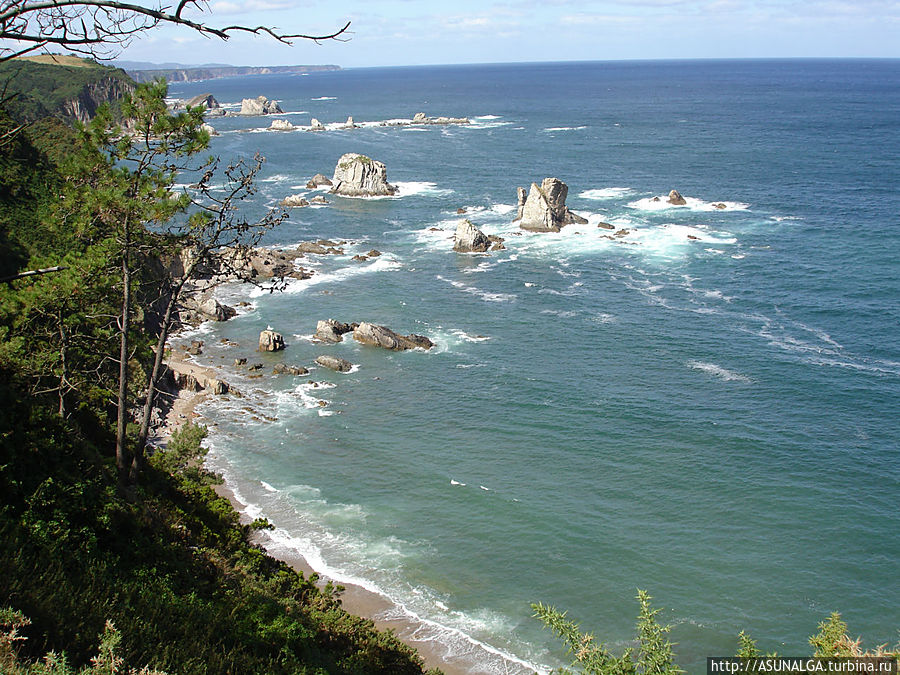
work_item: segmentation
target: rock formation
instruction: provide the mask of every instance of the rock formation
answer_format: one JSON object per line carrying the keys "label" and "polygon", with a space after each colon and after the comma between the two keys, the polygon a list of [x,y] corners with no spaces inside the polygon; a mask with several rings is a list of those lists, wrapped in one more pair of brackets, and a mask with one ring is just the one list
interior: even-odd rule
{"label": "rock formation", "polygon": [[291,131],[295,129],[295,126],[286,120],[280,119],[276,119],[272,121],[270,126],[270,130],[281,131]]}
{"label": "rock formation", "polygon": [[353,153],[347,153],[340,158],[336,166],[332,180],[334,184],[330,192],[347,196],[386,196],[393,195],[398,191],[396,187],[387,183],[385,165],[364,155]]}
{"label": "rock formation", "polygon": [[302,207],[309,206],[310,202],[301,194],[296,194],[283,198],[279,204],[280,206],[289,207]]}
{"label": "rock formation", "polygon": [[397,351],[401,351],[415,348],[430,349],[434,343],[426,337],[413,334],[402,336],[385,327],[363,322],[353,332],[354,339],[358,342]]}
{"label": "rock formation", "polygon": [[198,292],[183,294],[178,318],[182,324],[198,325],[206,321],[225,321],[236,315],[236,310],[229,306],[221,304],[207,293]]}
{"label": "rock formation", "polygon": [[571,212],[565,204],[568,191],[567,185],[557,178],[545,178],[540,186],[535,183],[531,184],[530,190],[526,199],[524,188],[518,188],[518,210],[517,219],[522,229],[539,232],[559,232],[564,225],[571,224],[586,224],[587,220]]}
{"label": "rock formation", "polygon": [[259,96],[254,99],[242,99],[240,115],[256,115],[279,114],[284,112],[276,101],[267,99],[265,96]]}
{"label": "rock formation", "polygon": [[667,203],[674,205],[682,206],[686,205],[686,201],[683,197],[677,190],[674,189],[669,192]]}
{"label": "rock formation", "polygon": [[282,363],[277,363],[273,369],[273,374],[307,375],[309,374],[309,370],[303,367],[295,366]]}
{"label": "rock formation", "polygon": [[189,107],[203,106],[208,110],[220,109],[221,107],[219,103],[212,94],[206,93],[194,97],[185,103]]}
{"label": "rock formation", "polygon": [[351,363],[345,359],[329,355],[321,355],[314,360],[318,365],[340,372],[349,372],[352,368],[352,363]]}
{"label": "rock formation", "polygon": [[207,132],[211,137],[219,135],[215,128],[209,124],[204,122],[201,126],[202,130]]}
{"label": "rock formation", "polygon": [[311,118],[310,131],[325,131],[326,127],[316,118]]}
{"label": "rock formation", "polygon": [[327,177],[322,174],[317,174],[311,178],[306,185],[306,189],[314,189],[323,186],[329,186],[329,187],[333,185],[332,181]]}
{"label": "rock formation", "polygon": [[489,250],[492,242],[484,233],[473,225],[467,218],[459,222],[455,233],[453,250],[459,252],[485,252]]}
{"label": "rock formation", "polygon": [[282,335],[271,329],[266,329],[261,332],[259,338],[259,351],[275,352],[283,350],[285,347],[284,339]]}
{"label": "rock formation", "polygon": [[331,319],[317,321],[317,329],[313,337],[323,342],[334,343],[342,342],[344,334],[352,331],[354,326]]}

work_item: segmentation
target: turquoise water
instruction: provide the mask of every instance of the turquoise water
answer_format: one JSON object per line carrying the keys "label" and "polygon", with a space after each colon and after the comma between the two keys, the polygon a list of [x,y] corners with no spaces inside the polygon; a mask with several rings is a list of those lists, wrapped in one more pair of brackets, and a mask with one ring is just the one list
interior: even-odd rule
{"label": "turquoise water", "polygon": [[[229,322],[201,328],[206,363],[221,364],[244,397],[217,401],[203,409],[213,424],[210,464],[227,475],[252,514],[264,514],[277,525],[273,547],[301,551],[318,570],[381,591],[456,652],[471,651],[472,672],[523,672],[561,664],[566,655],[530,615],[529,602],[558,604],[617,650],[633,635],[637,587],[648,590],[673,628],[680,664],[701,673],[707,656],[734,653],[738,631],[747,630],[768,651],[807,653],[806,637],[834,609],[870,644],[896,641],[900,618],[898,506],[900,415],[900,192],[900,61],[739,61],[550,64],[377,69],[231,79],[172,86],[176,98],[210,91],[226,106],[259,94],[278,99],[293,124],[410,118],[416,113],[471,117],[471,127],[366,128],[320,133],[263,131],[272,118],[214,118],[213,151],[227,158],[259,151],[268,158],[252,213],[300,191],[315,172],[330,175],[340,154],[358,151],[385,162],[399,198],[370,200],[329,197],[329,206],[298,209],[267,242],[278,246],[321,237],[347,241],[345,256],[309,257],[317,275],[274,295],[243,286],[221,290],[225,301],[252,300],[252,308]],[[514,225],[516,188],[555,175],[569,185],[568,206],[591,221],[556,234],[520,233]],[[318,345],[309,340],[319,319],[374,322],[430,336],[438,345],[429,352],[391,353],[354,344]],[[246,377],[229,366],[235,357],[310,366],[322,352],[342,356],[358,366],[348,375],[317,369],[308,377]],[[505,236],[507,250],[486,256],[451,252],[458,207],[485,232]],[[256,336],[268,324],[284,334],[289,345],[283,355],[254,355]],[[688,207],[663,207],[651,199],[675,187],[688,198]],[[630,233],[612,242],[597,222],[607,221]],[[349,259],[374,247],[385,255],[362,263]]]}

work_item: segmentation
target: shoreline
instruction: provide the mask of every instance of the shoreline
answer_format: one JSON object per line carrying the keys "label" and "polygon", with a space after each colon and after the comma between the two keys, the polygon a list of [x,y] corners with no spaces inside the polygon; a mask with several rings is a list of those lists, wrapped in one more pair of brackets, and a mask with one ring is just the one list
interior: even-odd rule
{"label": "shoreline", "polygon": [[[390,630],[404,643],[414,649],[423,660],[425,670],[437,668],[446,675],[460,675],[495,672],[490,664],[480,665],[483,661],[477,658],[477,650],[492,655],[491,648],[459,633],[471,646],[471,652],[450,654],[451,646],[439,639],[422,635],[423,629],[428,627],[428,622],[408,613],[404,608],[385,596],[357,584],[340,581],[314,569],[300,551],[272,552],[267,535],[263,530],[255,535],[256,542],[262,545],[268,555],[285,563],[308,578],[313,573],[318,575],[322,585],[329,580],[344,588],[340,598],[343,609],[349,613],[372,621],[379,630]],[[181,389],[173,397],[162,424],[154,430],[154,445],[158,447],[166,444],[174,431],[186,422],[205,419],[196,409],[214,394],[208,389],[199,390]],[[176,357],[165,361],[170,369],[175,362],[180,373],[213,379],[217,373],[216,369]],[[245,525],[252,520],[245,511],[248,506],[238,498],[233,485],[224,482],[214,488],[219,497],[227,499]],[[516,663],[496,652],[497,665]]]}

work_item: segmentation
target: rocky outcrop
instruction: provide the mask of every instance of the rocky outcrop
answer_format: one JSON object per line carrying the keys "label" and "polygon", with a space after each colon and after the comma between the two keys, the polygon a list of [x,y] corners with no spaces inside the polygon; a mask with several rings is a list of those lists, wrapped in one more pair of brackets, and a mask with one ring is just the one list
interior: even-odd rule
{"label": "rocky outcrop", "polygon": [[453,250],[459,252],[486,252],[490,249],[492,242],[484,233],[473,225],[467,218],[459,222],[455,233]]}
{"label": "rocky outcrop", "polygon": [[360,127],[355,124],[352,116],[348,116],[346,123],[338,127],[341,129],[356,129]]}
{"label": "rocky outcrop", "polygon": [[311,118],[310,131],[325,131],[326,127],[316,118]]}
{"label": "rocky outcrop", "polygon": [[310,202],[301,194],[287,196],[279,202],[279,206],[290,207],[302,207],[309,206]]}
{"label": "rocky outcrop", "polygon": [[678,206],[682,206],[686,205],[686,201],[684,198],[677,190],[673,189],[669,193],[667,201],[670,204]]}
{"label": "rocky outcrop", "polygon": [[134,86],[126,78],[115,75],[110,75],[88,84],[75,97],[65,100],[62,105],[62,114],[66,117],[77,120],[86,125],[93,118],[101,105],[105,103],[114,103],[120,101],[134,90]]}
{"label": "rocky outcrop", "polygon": [[314,360],[318,365],[340,372],[349,372],[352,368],[352,363],[351,363],[345,359],[329,355],[321,355]]}
{"label": "rocky outcrop", "polygon": [[207,321],[225,321],[235,316],[237,312],[234,308],[220,303],[208,293],[199,292],[195,293],[183,293],[181,300],[178,319],[181,323],[195,326]]}
{"label": "rocky outcrop", "polygon": [[530,190],[526,199],[524,188],[518,188],[518,210],[517,219],[522,229],[539,232],[559,232],[564,225],[571,224],[586,224],[587,220],[571,212],[565,204],[569,186],[557,178],[545,178],[539,187],[535,182],[531,184]]}
{"label": "rocky outcrop", "polygon": [[385,327],[363,322],[353,332],[353,338],[358,342],[397,351],[419,348],[426,349],[433,347],[433,343],[428,337],[412,334],[405,336],[400,335]]}
{"label": "rocky outcrop", "polygon": [[413,116],[412,124],[437,125],[464,124],[469,124],[470,120],[467,118],[457,118],[442,116],[435,118],[429,118],[422,112],[418,112]]}
{"label": "rocky outcrop", "polygon": [[217,131],[213,126],[205,122],[201,125],[201,129],[206,132],[211,136],[217,136],[219,135]]}
{"label": "rocky outcrop", "polygon": [[198,366],[194,364],[171,358],[166,365],[168,370],[165,380],[170,377],[176,388],[194,391],[201,391],[205,390],[217,395],[227,394],[232,390],[226,381],[219,379],[215,370]]}
{"label": "rocky outcrop", "polygon": [[206,93],[193,97],[185,103],[189,107],[203,106],[208,110],[214,110],[222,108],[219,103],[212,94]]}
{"label": "rocky outcrop", "polygon": [[284,339],[282,335],[271,329],[266,329],[261,332],[259,338],[259,351],[270,352],[282,351],[285,347]]}
{"label": "rocky outcrop", "polygon": [[221,66],[191,67],[168,69],[137,69],[128,71],[136,82],[150,82],[161,77],[170,82],[192,82],[227,77],[250,75],[282,73],[289,74],[341,70],[340,66],[334,65],[289,65],[285,66]]}
{"label": "rocky outcrop", "polygon": [[327,177],[322,174],[316,174],[307,182],[306,187],[308,189],[315,189],[322,186],[332,186],[333,182]]}
{"label": "rocky outcrop", "polygon": [[274,119],[269,128],[270,130],[279,131],[293,131],[296,127],[287,120],[279,119]]}
{"label": "rocky outcrop", "polygon": [[284,112],[276,101],[268,99],[261,95],[254,99],[242,99],[240,115],[256,115],[279,114]]}
{"label": "rocky outcrop", "polygon": [[313,337],[317,340],[329,343],[338,343],[343,341],[343,335],[354,330],[355,327],[350,324],[339,322],[333,319],[319,320],[317,324],[317,329]]}
{"label": "rocky outcrop", "polygon": [[330,192],[346,196],[389,196],[396,194],[397,188],[387,182],[385,165],[364,155],[353,153],[347,153],[340,158],[336,166],[332,180],[334,184]]}
{"label": "rocky outcrop", "polygon": [[280,374],[301,375],[309,375],[309,370],[303,367],[279,363],[274,366],[273,370],[273,374],[280,375]]}

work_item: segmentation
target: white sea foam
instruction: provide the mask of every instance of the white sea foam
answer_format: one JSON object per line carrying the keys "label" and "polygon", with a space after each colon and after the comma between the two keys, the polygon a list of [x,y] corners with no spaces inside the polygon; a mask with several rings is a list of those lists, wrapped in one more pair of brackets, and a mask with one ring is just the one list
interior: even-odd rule
{"label": "white sea foam", "polygon": [[454,193],[453,189],[440,188],[433,182],[400,181],[393,184],[398,188],[398,197],[407,197],[417,195],[449,195]]}
{"label": "white sea foam", "polygon": [[260,483],[267,491],[272,492],[278,492],[278,490],[265,481],[260,481]]}
{"label": "white sea foam", "polygon": [[475,116],[470,119],[487,120],[494,120],[499,119],[503,116],[493,115],[483,115],[479,116]]}
{"label": "white sea foam", "polygon": [[462,486],[462,487],[466,486],[466,483],[464,483],[451,479],[450,481],[450,485],[455,486]]}
{"label": "white sea foam", "polygon": [[476,287],[467,285],[462,282],[451,280],[437,274],[436,278],[449,284],[462,291],[476,296],[487,302],[510,302],[515,300],[517,296],[514,294],[500,293],[485,291]]}
{"label": "white sea foam", "polygon": [[725,381],[733,381],[747,383],[753,382],[750,378],[746,376],[713,363],[704,362],[692,360],[685,363],[690,368],[696,370],[701,371]]}
{"label": "white sea foam", "polygon": [[337,97],[321,96],[322,97],[311,98],[310,100],[316,101],[337,100]]}
{"label": "white sea foam", "polygon": [[546,128],[542,131],[547,132],[556,132],[569,131],[582,130],[587,128],[587,126],[576,126],[572,127],[554,127]]}
{"label": "white sea foam", "polygon": [[[668,203],[668,197],[664,195],[657,197],[649,197],[630,202],[627,206],[634,209],[649,211],[682,210],[701,212],[721,212],[739,210],[745,210],[749,208],[749,204],[739,202],[723,201],[708,202],[692,197],[685,197],[686,205],[676,205]],[[725,204],[725,209],[718,209],[714,204]]]}
{"label": "white sea foam", "polygon": [[[358,263],[329,272],[316,272],[311,278],[302,280],[288,279],[284,293],[301,293],[312,287],[324,284],[339,283],[353,277],[361,275],[400,269],[402,264],[391,255],[385,254],[370,262]],[[255,288],[249,293],[250,297],[258,297],[270,294],[268,288]]]}
{"label": "white sea foam", "polygon": [[619,199],[629,194],[634,192],[631,188],[623,187],[612,187],[608,188],[591,189],[581,192],[578,196],[585,199],[598,200],[608,200]]}

